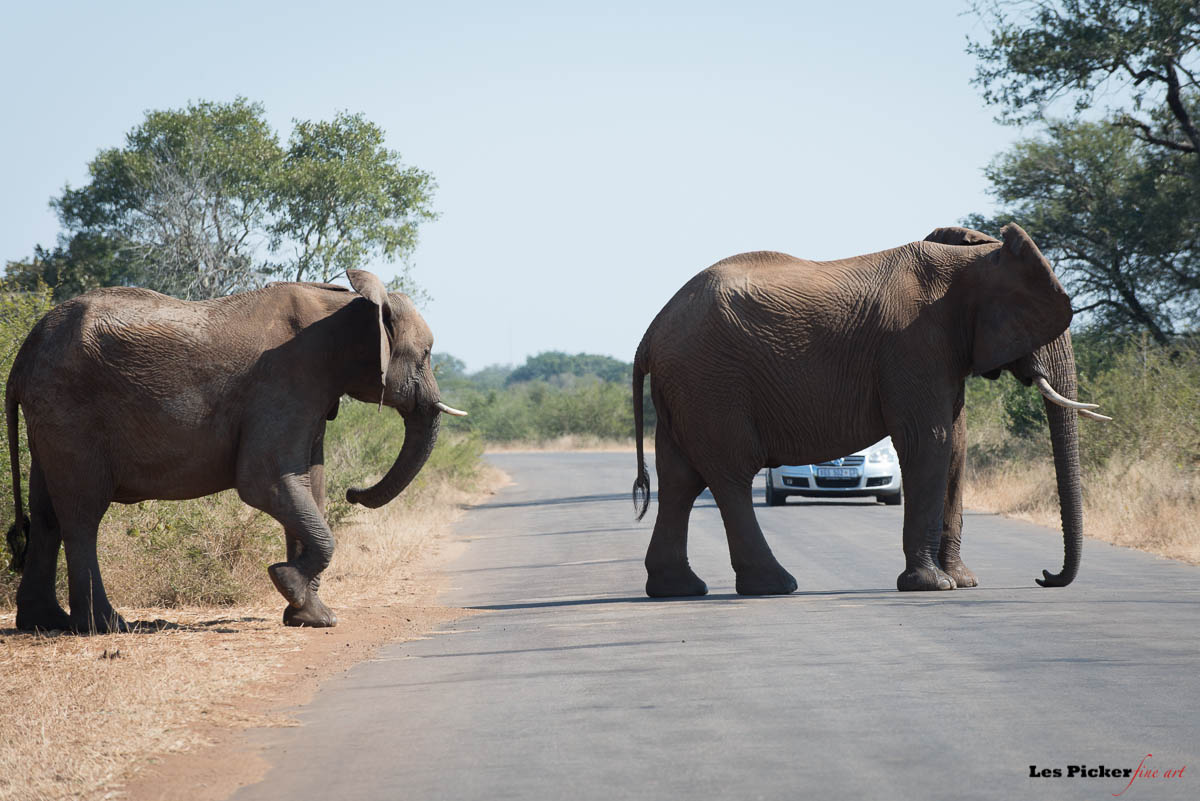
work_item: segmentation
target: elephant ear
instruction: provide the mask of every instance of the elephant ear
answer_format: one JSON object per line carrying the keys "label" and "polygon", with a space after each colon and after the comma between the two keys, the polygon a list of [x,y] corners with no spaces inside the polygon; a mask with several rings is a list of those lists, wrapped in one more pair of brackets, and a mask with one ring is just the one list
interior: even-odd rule
{"label": "elephant ear", "polygon": [[1052,341],[1068,328],[1072,318],[1070,299],[1047,261],[1027,233],[1013,222],[1002,229],[1003,244],[977,263],[980,274],[977,290],[972,352],[972,370],[977,376],[992,373]]}
{"label": "elephant ear", "polygon": [[374,274],[364,270],[351,269],[347,271],[346,275],[355,291],[375,304],[377,312],[379,340],[380,346],[380,377],[382,385],[386,385],[386,377],[390,359],[390,349],[388,333],[388,329],[384,319],[385,309],[390,312],[387,292],[382,282]]}
{"label": "elephant ear", "polygon": [[938,228],[931,232],[923,241],[949,245],[968,246],[996,243],[1000,241],[984,233],[968,228],[956,226]]}

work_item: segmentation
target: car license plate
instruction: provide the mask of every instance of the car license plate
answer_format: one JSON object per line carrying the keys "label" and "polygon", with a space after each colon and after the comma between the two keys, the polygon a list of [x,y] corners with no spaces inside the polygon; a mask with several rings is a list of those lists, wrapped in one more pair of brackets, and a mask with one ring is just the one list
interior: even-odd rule
{"label": "car license plate", "polygon": [[858,472],[857,468],[841,467],[817,467],[817,476],[821,478],[858,478]]}

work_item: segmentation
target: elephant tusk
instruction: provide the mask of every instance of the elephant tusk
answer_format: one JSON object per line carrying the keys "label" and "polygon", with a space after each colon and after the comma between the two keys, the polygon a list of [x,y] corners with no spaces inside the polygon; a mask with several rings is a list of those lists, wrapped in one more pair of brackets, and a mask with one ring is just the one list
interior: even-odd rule
{"label": "elephant tusk", "polygon": [[1064,397],[1054,390],[1046,379],[1042,377],[1037,377],[1034,383],[1045,398],[1058,405],[1067,408],[1079,410],[1086,410],[1099,408],[1098,404],[1089,404],[1071,400]]}
{"label": "elephant tusk", "polygon": [[1088,410],[1080,410],[1079,412],[1080,416],[1103,422],[1113,421],[1112,417],[1107,416]]}
{"label": "elephant tusk", "polygon": [[439,401],[433,405],[441,412],[454,416],[468,416],[468,412],[456,409],[445,404]]}

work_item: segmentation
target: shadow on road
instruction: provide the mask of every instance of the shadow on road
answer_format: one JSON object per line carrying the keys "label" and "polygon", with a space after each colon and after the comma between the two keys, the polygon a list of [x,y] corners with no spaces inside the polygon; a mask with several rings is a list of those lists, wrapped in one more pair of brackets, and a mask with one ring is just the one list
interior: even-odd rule
{"label": "shadow on road", "polygon": [[[786,501],[784,506],[797,507],[851,507],[862,508],[877,507],[881,509],[890,508],[870,498],[838,500],[807,500],[803,501],[791,500]],[[756,494],[756,499],[762,498],[754,505],[759,506],[768,506],[765,500],[765,495]]]}
{"label": "shadow on road", "polygon": [[507,604],[481,605],[466,607],[473,610],[488,611],[545,608],[631,603],[648,603],[652,604],[693,602],[704,603],[739,601],[751,602],[780,601],[788,598],[807,597],[832,597],[848,595],[897,595],[896,589],[888,588],[798,591],[788,595],[762,596],[747,596],[734,593],[714,593],[703,596],[689,596],[670,598],[651,598],[645,595],[613,597],[569,599],[542,601],[519,602]]}
{"label": "shadow on road", "polygon": [[524,564],[499,565],[490,567],[449,570],[448,572],[456,574],[463,574],[512,570],[541,569],[559,569],[567,567],[590,567],[601,564],[628,563],[642,563],[642,558],[613,558],[607,559],[587,560],[569,563],[556,562],[552,563]]}
{"label": "shadow on road", "polygon": [[669,643],[675,640],[640,640],[636,641],[623,641],[518,649],[511,649],[484,651],[439,653],[418,655],[413,658],[426,659],[437,659],[476,656],[488,656],[507,655],[527,653],[540,653],[598,649],[620,647],[633,647]]}
{"label": "shadow on road", "polygon": [[[550,506],[578,503],[608,502],[619,501],[631,504],[633,499],[630,493],[616,493],[612,494],[588,495],[498,503],[481,504],[470,508],[477,509],[496,509]],[[710,492],[706,489],[698,497],[694,507],[714,506],[715,502]],[[651,492],[651,502],[657,503],[657,492]]]}
{"label": "shadow on road", "polygon": [[627,493],[574,496],[568,497],[499,503],[493,503],[481,504],[472,508],[479,509],[494,509],[560,505],[565,504],[614,501],[618,500],[631,503],[631,495]]}

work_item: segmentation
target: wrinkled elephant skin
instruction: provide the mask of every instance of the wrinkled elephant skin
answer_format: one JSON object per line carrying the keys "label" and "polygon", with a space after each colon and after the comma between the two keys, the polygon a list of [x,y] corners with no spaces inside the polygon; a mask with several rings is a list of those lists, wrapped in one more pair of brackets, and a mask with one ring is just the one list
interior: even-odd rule
{"label": "wrinkled elephant skin", "polygon": [[[395,463],[377,486],[350,491],[377,506],[392,500],[420,470],[434,444],[441,400],[430,362],[433,335],[407,296],[387,292],[376,275],[355,269],[346,273],[355,291],[330,284],[283,283],[212,300],[186,302],[137,288],[98,289],[55,307],[36,324],[17,355],[7,382],[6,409],[15,494],[15,521],[8,535],[15,568],[24,569],[17,595],[17,628],[24,630],[72,629],[84,633],[127,629],[106,596],[96,556],[97,526],[111,502],[195,498],[234,487],[246,503],[273,516],[284,527],[288,559],[269,568],[270,577],[288,603],[283,622],[298,626],[333,626],[338,619],[318,597],[320,577],[332,558],[335,540],[325,520],[324,433],[343,396],[396,409],[406,420],[405,438]],[[24,412],[31,454],[28,518],[23,511],[17,449],[18,407]],[[61,608],[54,592],[59,545],[65,548],[70,612]]]}
{"label": "wrinkled elephant skin", "polygon": [[882,252],[829,262],[812,262],[773,252],[747,253],[721,261],[692,278],[655,317],[637,349],[632,379],[638,466],[633,498],[640,518],[648,508],[650,484],[643,457],[642,397],[645,375],[651,376],[651,397],[656,411],[655,462],[658,479],[658,512],[646,557],[647,593],[654,597],[700,595],[708,591],[686,558],[688,522],[694,499],[708,486],[722,514],[738,593],[756,595],[791,593],[798,584],[777,561],[760,530],[752,505],[751,482],[762,467],[820,462],[844,456],[890,435],[900,458],[905,502],[903,533],[905,568],[896,581],[901,591],[944,590],[977,586],[978,578],[961,560],[962,482],[967,439],[963,407],[965,379],[972,374],[995,378],[1007,370],[1025,384],[1048,382],[1047,403],[1063,514],[1065,561],[1063,570],[1038,582],[1051,587],[1070,583],[1078,569],[1082,532],[1076,402],[1076,377],[1068,327],[1072,317],[1071,302],[1044,257],[1020,226],[1006,225],[1001,240],[965,228],[940,228],[923,240]]}

